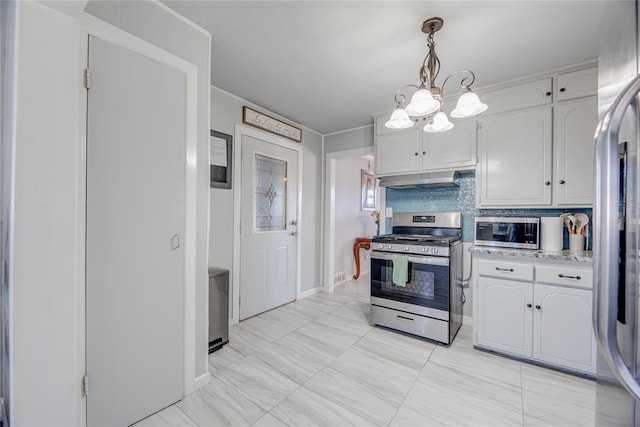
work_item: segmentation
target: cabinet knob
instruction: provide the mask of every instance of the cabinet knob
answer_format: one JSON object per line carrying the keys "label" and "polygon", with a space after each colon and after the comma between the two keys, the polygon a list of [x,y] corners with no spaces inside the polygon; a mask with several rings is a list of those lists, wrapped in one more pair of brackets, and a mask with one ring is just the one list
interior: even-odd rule
{"label": "cabinet knob", "polygon": [[541,309],[541,306],[540,305],[536,305],[535,308],[539,310]]}
{"label": "cabinet knob", "polygon": [[529,308],[533,307],[532,306],[532,305],[533,304],[529,303],[525,305]]}
{"label": "cabinet knob", "polygon": [[548,186],[552,183],[550,181],[546,181],[545,184],[546,185]]}
{"label": "cabinet knob", "polygon": [[417,156],[420,154],[417,152],[415,152],[414,155]]}
{"label": "cabinet knob", "polygon": [[545,95],[546,96],[548,97],[551,96],[552,93],[549,91],[550,92],[546,92]]}
{"label": "cabinet knob", "polygon": [[426,155],[426,151],[423,151],[422,154],[425,155]]}
{"label": "cabinet knob", "polygon": [[558,90],[561,92],[565,92],[566,90],[567,89],[563,87]]}
{"label": "cabinet knob", "polygon": [[559,183],[561,184],[565,184],[565,180],[560,180]]}

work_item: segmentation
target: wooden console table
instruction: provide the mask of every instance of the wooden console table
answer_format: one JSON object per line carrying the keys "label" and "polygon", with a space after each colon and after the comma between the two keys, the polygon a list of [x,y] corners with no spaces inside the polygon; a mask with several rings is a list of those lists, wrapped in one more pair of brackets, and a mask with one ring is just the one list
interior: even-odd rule
{"label": "wooden console table", "polygon": [[360,258],[359,254],[361,249],[370,250],[371,246],[372,239],[365,237],[357,237],[353,246],[353,250],[356,268],[356,273],[353,277],[353,279],[358,279],[360,275]]}

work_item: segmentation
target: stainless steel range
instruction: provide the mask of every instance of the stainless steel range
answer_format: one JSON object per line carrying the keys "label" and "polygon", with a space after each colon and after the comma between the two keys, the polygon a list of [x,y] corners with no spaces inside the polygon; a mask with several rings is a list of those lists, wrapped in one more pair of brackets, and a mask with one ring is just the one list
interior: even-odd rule
{"label": "stainless steel range", "polygon": [[392,216],[392,234],[377,236],[372,239],[371,268],[371,316],[374,324],[399,330],[447,344],[452,342],[462,323],[462,268],[461,213],[402,213]]}

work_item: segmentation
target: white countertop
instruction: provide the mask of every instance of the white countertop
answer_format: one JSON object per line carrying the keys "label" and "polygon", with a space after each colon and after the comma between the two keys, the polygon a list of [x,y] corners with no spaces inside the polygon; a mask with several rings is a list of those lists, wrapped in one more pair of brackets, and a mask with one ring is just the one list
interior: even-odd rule
{"label": "white countertop", "polygon": [[525,258],[580,262],[592,262],[592,251],[584,251],[573,253],[566,250],[561,252],[553,251],[536,250],[526,249],[498,248],[472,245],[469,251],[474,254],[480,254],[502,256],[507,256]]}

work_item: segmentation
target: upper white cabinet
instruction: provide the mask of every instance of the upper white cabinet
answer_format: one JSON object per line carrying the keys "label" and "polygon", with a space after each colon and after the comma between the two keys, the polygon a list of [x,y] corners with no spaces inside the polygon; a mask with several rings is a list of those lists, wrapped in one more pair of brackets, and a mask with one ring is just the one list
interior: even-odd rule
{"label": "upper white cabinet", "polygon": [[537,81],[491,90],[480,94],[484,103],[488,105],[487,113],[492,115],[504,112],[509,112],[525,108],[551,104],[552,102],[552,78],[546,78]]}
{"label": "upper white cabinet", "polygon": [[[561,74],[550,78],[511,87],[496,89],[483,95],[484,101],[490,106],[492,114],[480,119],[479,132],[479,160],[476,172],[476,204],[479,208],[502,207],[590,207],[592,203],[593,167],[593,136],[597,122],[597,103],[594,95],[597,89],[594,81],[597,71],[592,68]],[[515,103],[513,94],[523,94],[525,101]],[[555,101],[551,90],[552,81],[556,82]],[[498,112],[493,108],[495,102]]]}
{"label": "upper white cabinet", "polygon": [[377,176],[394,175],[432,171],[473,169],[477,163],[476,140],[476,130],[477,122],[471,118],[454,122],[454,128],[446,132],[436,133],[425,132],[423,128],[426,123],[426,118],[414,118],[416,125],[412,128],[405,130],[392,130],[385,127],[384,123],[388,120],[390,112],[377,116],[375,122],[376,132],[375,149],[376,172]]}
{"label": "upper white cabinet", "polygon": [[551,107],[546,107],[516,111],[492,116],[481,121],[479,133],[479,163],[476,175],[476,194],[478,206],[549,206],[551,202],[552,142],[552,114]]}
{"label": "upper white cabinet", "polygon": [[595,96],[574,101],[561,103],[554,108],[554,167],[553,192],[554,204],[558,206],[568,206],[591,205],[593,198],[593,152],[592,143],[597,123],[597,100]]}
{"label": "upper white cabinet", "polygon": [[591,68],[583,70],[560,74],[557,77],[557,100],[562,101],[574,99],[583,97],[592,96],[597,94],[597,68]]}

